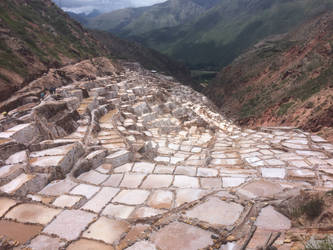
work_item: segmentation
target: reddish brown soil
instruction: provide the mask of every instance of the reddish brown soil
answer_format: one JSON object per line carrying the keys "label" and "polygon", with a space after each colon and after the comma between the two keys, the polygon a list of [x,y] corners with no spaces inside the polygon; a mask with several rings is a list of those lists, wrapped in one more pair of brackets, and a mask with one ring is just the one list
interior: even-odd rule
{"label": "reddish brown soil", "polygon": [[216,80],[204,92],[228,115],[241,125],[254,128],[260,126],[293,126],[321,135],[333,142],[333,59],[332,55],[333,33],[333,13],[326,13],[320,17],[299,27],[294,31],[281,37],[268,39],[257,45],[219,73]]}

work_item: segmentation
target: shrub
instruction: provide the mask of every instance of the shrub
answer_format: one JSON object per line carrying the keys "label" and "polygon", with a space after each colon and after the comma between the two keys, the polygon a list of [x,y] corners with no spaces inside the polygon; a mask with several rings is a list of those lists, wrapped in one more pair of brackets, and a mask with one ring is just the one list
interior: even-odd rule
{"label": "shrub", "polygon": [[302,209],[306,215],[310,218],[314,218],[318,217],[321,213],[323,209],[324,205],[324,203],[323,199],[319,198],[313,198],[302,206]]}

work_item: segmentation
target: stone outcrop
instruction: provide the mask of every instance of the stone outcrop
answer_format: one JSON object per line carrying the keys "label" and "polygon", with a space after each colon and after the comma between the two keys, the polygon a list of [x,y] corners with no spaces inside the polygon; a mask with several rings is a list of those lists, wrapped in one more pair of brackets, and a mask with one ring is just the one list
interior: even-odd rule
{"label": "stone outcrop", "polygon": [[[254,249],[265,242],[270,233],[282,232],[274,246],[289,249],[293,244],[287,236],[293,226],[290,220],[275,205],[294,196],[302,190],[330,190],[333,186],[333,145],[320,137],[292,128],[264,128],[253,130],[240,128],[218,113],[212,103],[204,96],[166,76],[151,73],[132,63],[131,68],[125,66],[117,73],[101,75],[92,80],[79,77],[69,85],[58,87],[56,93],[25,108],[24,121],[15,106],[8,116],[1,118],[0,123],[5,129],[0,134],[0,234],[7,237],[10,241],[1,241],[5,248],[13,240],[18,240],[17,245],[34,249],[82,249],[82,245],[98,249],[196,249],[202,248],[225,249],[232,246],[238,249],[245,245],[247,249]],[[247,243],[252,226],[258,229]],[[5,226],[15,228],[17,233],[4,230]],[[23,237],[19,237],[20,231],[30,231]]]}

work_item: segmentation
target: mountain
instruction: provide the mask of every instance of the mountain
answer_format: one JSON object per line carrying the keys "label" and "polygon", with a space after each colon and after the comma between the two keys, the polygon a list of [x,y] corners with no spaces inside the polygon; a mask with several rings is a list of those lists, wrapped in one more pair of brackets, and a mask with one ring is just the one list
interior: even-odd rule
{"label": "mountain", "polygon": [[99,10],[95,9],[94,10],[87,14],[85,13],[76,13],[68,11],[66,11],[66,12],[70,17],[84,25],[88,23],[88,19],[96,17],[102,14]]}
{"label": "mountain", "polygon": [[68,11],[65,12],[70,16],[70,17],[83,25],[87,25],[88,21],[88,18],[85,13],[76,13]]}
{"label": "mountain", "polygon": [[296,26],[321,14],[325,11],[333,8],[333,0],[221,0],[217,1],[191,0],[172,0],[149,8],[129,9],[113,12],[96,17],[88,23],[89,27],[110,31],[123,37],[140,42],[147,46],[155,49],[176,59],[184,62],[194,69],[218,69],[227,65],[247,49],[265,37],[288,32]]}
{"label": "mountain", "polygon": [[52,0],[60,7],[67,12],[80,13],[84,13],[88,14],[96,10],[99,12],[104,13],[131,7],[137,7],[150,6],[159,3],[167,1],[165,0],[68,0],[64,1],[60,0]]}
{"label": "mountain", "polygon": [[209,85],[204,91],[221,109],[241,124],[254,127],[261,126],[292,126],[301,128],[305,130],[319,133],[333,140],[333,12],[329,11],[321,16],[303,24],[287,34],[269,38],[258,43],[247,52],[238,58],[230,65],[222,69],[213,83]]}
{"label": "mountain", "polygon": [[154,70],[174,77],[184,83],[190,83],[191,79],[190,72],[187,67],[183,64],[171,59],[168,57],[152,49],[147,48],[138,43],[125,40],[117,37],[107,32],[106,32],[92,30],[90,31],[97,40],[106,48],[111,52],[113,58],[122,59],[128,60],[134,62],[138,62],[147,69]]}
{"label": "mountain", "polygon": [[48,68],[72,63],[86,58],[99,56],[104,54],[108,54],[108,51],[98,44],[94,38],[88,33],[76,22],[58,8],[49,0],[44,1],[34,0],[30,1],[24,0],[4,0],[0,2],[0,75],[0,100],[7,97],[14,91],[37,76],[48,70]]}
{"label": "mountain", "polygon": [[134,8],[128,8],[115,11],[101,15],[88,21],[88,27],[94,29],[115,32],[123,35],[127,37],[142,35],[153,30],[156,30],[181,25],[201,15],[221,0],[170,0],[166,2],[148,7]]}
{"label": "mountain", "polygon": [[[49,0],[2,0],[0,3],[0,101],[8,98],[12,93],[40,75],[46,72],[52,67],[58,67],[74,63],[89,58],[101,56],[116,57],[112,55],[119,54],[117,47],[107,46],[108,43],[113,43],[113,38],[118,42],[120,41],[113,37],[108,37],[109,41],[103,40],[103,43],[99,42],[90,32],[86,30],[77,22],[73,20],[65,13],[53,3]],[[159,57],[147,58],[153,52],[142,47],[126,42],[126,48],[142,50],[134,56],[129,52],[121,58],[134,59],[140,62],[141,58],[138,54],[145,54],[144,65],[150,60],[155,64],[159,64],[159,69],[173,75],[172,69],[176,71],[179,76],[181,71],[184,76],[187,72],[182,65],[172,61],[161,55]],[[175,68],[179,66],[181,70]]]}

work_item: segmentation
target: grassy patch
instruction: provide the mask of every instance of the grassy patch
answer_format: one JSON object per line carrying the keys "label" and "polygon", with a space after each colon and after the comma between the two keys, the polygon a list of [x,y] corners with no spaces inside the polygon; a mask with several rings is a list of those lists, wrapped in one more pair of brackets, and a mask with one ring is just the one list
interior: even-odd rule
{"label": "grassy patch", "polygon": [[297,218],[301,217],[304,213],[304,209],[303,211],[302,207],[294,207],[289,209],[289,213],[292,218]]}
{"label": "grassy patch", "polygon": [[251,98],[247,103],[242,106],[241,113],[241,118],[246,118],[252,116],[254,116],[256,113],[256,108],[258,105],[258,98]]}
{"label": "grassy patch", "polygon": [[333,250],[333,240],[328,237],[322,240],[310,241],[305,244],[305,250]]}
{"label": "grassy patch", "polygon": [[10,83],[11,82],[10,79],[6,76],[2,74],[0,74],[0,79],[4,80],[5,82]]}
{"label": "grassy patch", "polygon": [[217,73],[216,71],[209,71],[193,70],[192,72],[191,70],[191,75],[192,79],[196,81],[197,82],[206,82],[211,80],[215,78]]}
{"label": "grassy patch", "polygon": [[[28,76],[30,72],[38,71],[38,69],[34,69],[34,64],[39,62],[47,66],[53,65],[57,62],[61,63],[62,56],[75,59],[81,59],[90,57],[94,57],[100,53],[101,49],[95,41],[86,36],[81,27],[75,24],[64,15],[57,8],[48,6],[44,1],[36,0],[29,1],[25,4],[20,4],[15,1],[6,0],[0,6],[0,14],[3,27],[11,31],[10,36],[15,37],[21,49],[17,51],[10,46],[8,46],[4,40],[0,40],[0,67],[13,71],[24,78]],[[8,82],[3,76],[1,79]]]}
{"label": "grassy patch", "polygon": [[0,50],[0,66],[10,71],[12,70],[13,71],[17,73],[21,76],[24,77],[27,75],[27,71],[26,66],[16,55],[10,52],[1,52]]}
{"label": "grassy patch", "polygon": [[[266,47],[262,49],[257,52],[257,56],[261,58],[268,58],[280,53],[288,49],[294,45],[297,42],[291,41],[286,40],[288,41],[280,40],[282,41],[272,42],[267,42],[267,43]],[[275,67],[278,68],[278,65],[273,65],[273,62],[271,66],[271,67]]]}
{"label": "grassy patch", "polygon": [[277,113],[278,116],[282,116],[286,114],[289,108],[294,105],[294,102],[288,102],[290,103],[282,104],[280,107],[280,108]]}
{"label": "grassy patch", "polygon": [[293,96],[304,101],[306,100],[326,86],[333,81],[331,80],[333,73],[333,65],[330,65],[330,67],[319,75],[317,78],[308,80],[306,83],[293,89],[289,91],[289,96]]}

